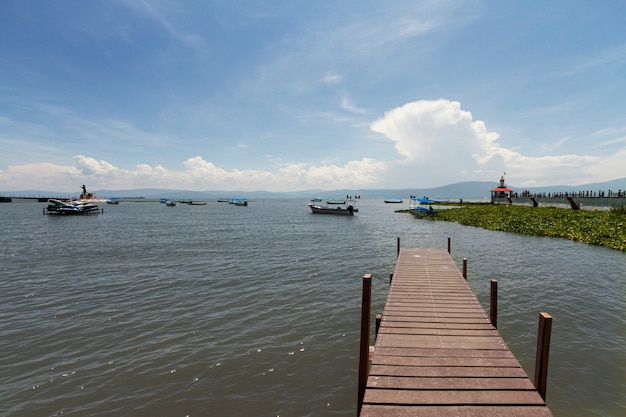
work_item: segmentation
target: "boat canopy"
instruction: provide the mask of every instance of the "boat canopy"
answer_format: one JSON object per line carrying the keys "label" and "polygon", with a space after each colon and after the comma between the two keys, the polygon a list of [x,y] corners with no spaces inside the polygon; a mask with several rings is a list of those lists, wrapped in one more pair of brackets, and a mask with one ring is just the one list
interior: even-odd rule
{"label": "boat canopy", "polygon": [[439,203],[439,201],[430,199],[428,198],[420,198],[414,197],[410,200],[419,202],[420,204],[424,204]]}

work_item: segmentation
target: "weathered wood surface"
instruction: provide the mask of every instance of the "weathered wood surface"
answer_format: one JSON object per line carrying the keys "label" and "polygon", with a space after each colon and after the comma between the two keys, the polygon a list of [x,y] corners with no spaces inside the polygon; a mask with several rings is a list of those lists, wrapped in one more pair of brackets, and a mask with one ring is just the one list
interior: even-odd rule
{"label": "weathered wood surface", "polygon": [[526,374],[495,328],[447,251],[428,249],[400,249],[398,259],[376,342],[360,417],[455,416],[535,416],[548,417],[552,414]]}

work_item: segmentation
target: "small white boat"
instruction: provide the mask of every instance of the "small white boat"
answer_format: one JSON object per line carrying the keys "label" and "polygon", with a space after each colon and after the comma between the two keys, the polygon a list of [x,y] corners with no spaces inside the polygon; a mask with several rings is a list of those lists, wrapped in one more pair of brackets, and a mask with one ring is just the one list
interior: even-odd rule
{"label": "small white boat", "polygon": [[46,209],[48,214],[65,215],[73,215],[96,214],[98,213],[99,209],[97,205],[90,202],[75,202],[77,201],[67,202],[55,199],[51,199],[47,202],[49,203]]}
{"label": "small white boat", "polygon": [[[355,202],[352,200],[347,200],[348,206],[345,201],[342,205],[342,203],[338,203],[337,200],[326,200],[326,205],[317,204],[311,203],[308,205],[312,212],[316,214],[322,214],[345,215],[351,216],[355,213],[358,212],[358,208],[355,208],[353,204]],[[328,204],[333,204],[333,207],[329,207]]]}

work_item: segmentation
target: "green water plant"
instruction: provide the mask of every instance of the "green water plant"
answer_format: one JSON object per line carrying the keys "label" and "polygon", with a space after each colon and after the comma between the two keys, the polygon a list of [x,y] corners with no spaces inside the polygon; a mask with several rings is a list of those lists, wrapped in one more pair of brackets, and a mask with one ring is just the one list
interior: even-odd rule
{"label": "green water plant", "polygon": [[489,204],[463,206],[458,208],[439,210],[435,216],[415,214],[415,217],[438,221],[450,221],[465,225],[479,227],[490,230],[516,233],[528,235],[564,238],[589,244],[606,247],[626,252],[626,208],[613,208],[609,210],[575,210],[552,207],[535,207]]}

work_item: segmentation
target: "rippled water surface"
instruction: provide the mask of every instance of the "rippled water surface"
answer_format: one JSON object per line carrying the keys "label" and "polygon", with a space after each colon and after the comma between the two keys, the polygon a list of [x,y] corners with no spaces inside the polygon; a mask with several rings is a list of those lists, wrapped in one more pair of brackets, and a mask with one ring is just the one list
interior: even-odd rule
{"label": "rippled water surface", "polygon": [[355,416],[361,285],[364,273],[374,274],[373,310],[381,313],[386,296],[388,278],[395,265],[396,238],[400,236],[402,247],[446,247],[450,235],[454,260],[468,259],[468,279],[484,306],[488,302],[489,280],[496,277],[499,283],[499,330],[529,375],[533,376],[538,313],[547,310],[553,317],[547,401],[555,416],[621,416],[626,414],[626,254],[556,239],[526,237],[417,219],[394,211],[402,207],[377,200],[363,200],[355,217],[312,215],[305,200],[256,200],[247,207],[211,202],[204,206],[179,205],[171,208],[155,202],[102,205],[105,214],[82,217],[43,216],[41,203],[0,204],[0,416],[271,416]]}

